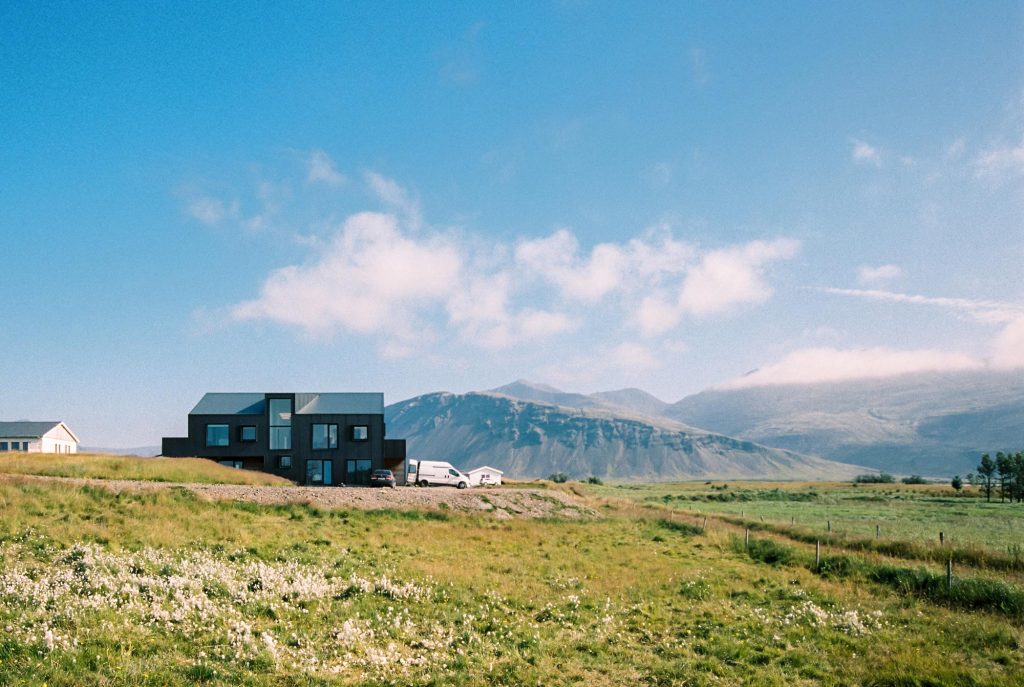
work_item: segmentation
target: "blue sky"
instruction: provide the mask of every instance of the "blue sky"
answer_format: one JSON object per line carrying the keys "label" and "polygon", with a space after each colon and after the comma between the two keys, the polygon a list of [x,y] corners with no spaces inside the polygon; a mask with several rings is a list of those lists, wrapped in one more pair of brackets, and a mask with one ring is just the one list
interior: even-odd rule
{"label": "blue sky", "polygon": [[993,369],[1019,375],[1024,362],[1024,10],[1019,2],[955,3],[578,3],[184,4],[7,3],[0,8],[0,318],[4,323],[0,419],[64,419],[91,446],[141,446],[184,431],[186,413],[206,390],[382,390],[389,402],[435,390],[483,390],[522,377],[582,392],[638,385],[670,401],[712,385],[801,383],[934,369]]}

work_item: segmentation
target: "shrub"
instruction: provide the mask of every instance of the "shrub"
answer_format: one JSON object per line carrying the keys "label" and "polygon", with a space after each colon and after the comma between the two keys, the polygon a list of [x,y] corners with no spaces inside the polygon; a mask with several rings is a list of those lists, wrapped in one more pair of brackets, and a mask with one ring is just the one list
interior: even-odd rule
{"label": "shrub", "polygon": [[928,483],[926,479],[919,475],[913,475],[901,479],[902,483],[910,485],[915,485],[926,484]]}
{"label": "shrub", "polygon": [[586,482],[589,484],[599,485],[603,485],[603,481],[599,477],[595,476],[591,476],[587,478]]}
{"label": "shrub", "polygon": [[549,480],[555,483],[564,483],[568,481],[568,476],[564,473],[560,472],[558,473],[554,473],[549,476]]}
{"label": "shrub", "polygon": [[882,472],[883,473],[858,475],[853,479],[854,483],[884,483],[886,484],[895,482],[895,478],[890,474]]}

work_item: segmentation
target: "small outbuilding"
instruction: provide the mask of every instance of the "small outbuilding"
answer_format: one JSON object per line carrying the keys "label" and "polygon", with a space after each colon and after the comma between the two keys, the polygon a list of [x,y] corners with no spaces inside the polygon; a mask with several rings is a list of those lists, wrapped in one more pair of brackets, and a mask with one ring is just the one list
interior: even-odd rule
{"label": "small outbuilding", "polygon": [[17,421],[15,422],[0,422],[0,452],[9,451],[36,453],[76,453],[80,442],[78,438],[62,421]]}
{"label": "small outbuilding", "polygon": [[502,482],[503,471],[487,466],[482,466],[466,472],[470,479],[470,486],[500,486]]}

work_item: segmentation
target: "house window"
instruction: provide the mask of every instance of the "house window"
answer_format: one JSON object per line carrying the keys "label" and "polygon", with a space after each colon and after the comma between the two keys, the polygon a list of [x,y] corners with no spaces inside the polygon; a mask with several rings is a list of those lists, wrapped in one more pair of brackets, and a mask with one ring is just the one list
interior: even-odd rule
{"label": "house window", "polygon": [[9,446],[8,442],[0,442],[0,451],[7,451]]}
{"label": "house window", "polygon": [[22,444],[22,451],[27,452],[28,452],[29,448],[29,442],[27,441],[23,441]]}
{"label": "house window", "polygon": [[206,447],[222,447],[229,446],[229,426],[226,424],[208,424],[206,427]]}
{"label": "house window", "polygon": [[243,461],[236,461],[226,460],[224,461],[218,461],[219,464],[236,469],[243,469]]}
{"label": "house window", "polygon": [[269,404],[270,423],[269,432],[269,449],[274,450],[291,450],[292,399],[270,399]]}
{"label": "house window", "polygon": [[337,449],[338,424],[312,424],[312,447],[314,450]]}
{"label": "house window", "polygon": [[288,469],[292,467],[292,456],[283,455],[277,457],[277,467],[280,469]]}
{"label": "house window", "polygon": [[333,463],[329,460],[306,460],[306,481],[310,484],[319,484],[328,485],[332,484]]}
{"label": "house window", "polygon": [[239,441],[244,442],[255,442],[257,438],[257,430],[256,426],[239,426]]}
{"label": "house window", "polygon": [[366,441],[368,438],[368,427],[364,425],[358,425],[352,427],[352,437],[353,441]]}

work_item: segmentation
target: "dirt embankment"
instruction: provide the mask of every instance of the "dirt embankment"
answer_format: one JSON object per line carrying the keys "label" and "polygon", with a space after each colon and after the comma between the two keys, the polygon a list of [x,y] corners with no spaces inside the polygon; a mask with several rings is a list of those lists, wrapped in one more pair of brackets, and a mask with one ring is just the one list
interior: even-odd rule
{"label": "dirt embankment", "polygon": [[500,519],[554,517],[576,519],[598,518],[599,514],[574,495],[556,490],[495,487],[480,487],[462,490],[446,487],[418,488],[414,487],[384,488],[340,487],[274,487],[243,485],[176,483],[134,480],[112,480],[0,474],[0,481],[56,483],[103,488],[113,491],[152,491],[176,488],[183,488],[209,500],[232,500],[273,505],[299,503],[327,509],[361,509],[440,510],[487,514]]}

